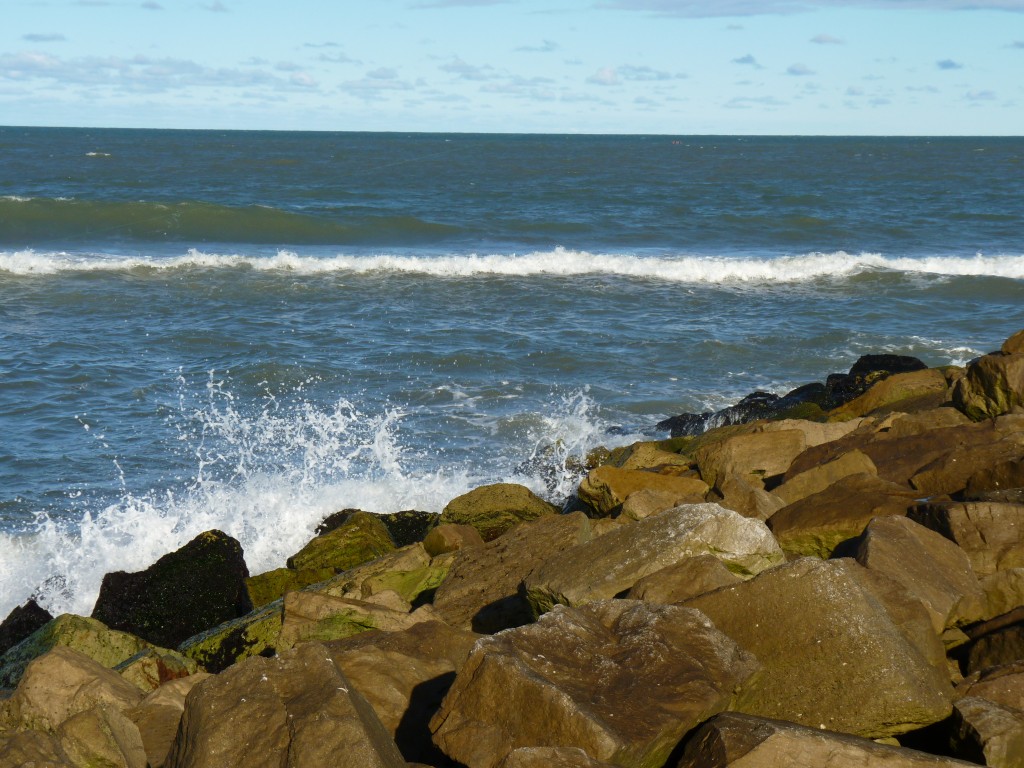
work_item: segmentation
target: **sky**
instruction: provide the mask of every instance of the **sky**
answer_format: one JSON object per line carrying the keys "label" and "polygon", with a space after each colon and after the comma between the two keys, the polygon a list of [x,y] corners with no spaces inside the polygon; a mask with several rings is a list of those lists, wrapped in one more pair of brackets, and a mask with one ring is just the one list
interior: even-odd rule
{"label": "sky", "polygon": [[1024,132],[1024,0],[452,0],[0,0],[0,125],[298,130],[669,134],[1020,135]]}

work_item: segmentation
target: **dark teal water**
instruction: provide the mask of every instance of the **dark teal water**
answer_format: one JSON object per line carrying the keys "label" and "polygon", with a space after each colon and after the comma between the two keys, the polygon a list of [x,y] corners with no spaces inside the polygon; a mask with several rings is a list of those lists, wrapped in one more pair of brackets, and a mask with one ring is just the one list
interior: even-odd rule
{"label": "dark teal water", "polygon": [[440,510],[451,497],[477,484],[513,479],[557,500],[572,488],[571,472],[543,477],[532,458],[554,465],[595,445],[636,440],[667,414],[728,404],[756,388],[782,391],[846,368],[862,353],[883,351],[917,355],[930,364],[963,363],[1024,326],[1024,139],[487,136],[141,131],[0,128],[0,554],[0,615],[40,587],[52,609],[88,611],[103,571],[141,568],[206,528],[219,527],[242,539],[253,572],[277,566],[306,539],[322,516],[339,508]]}

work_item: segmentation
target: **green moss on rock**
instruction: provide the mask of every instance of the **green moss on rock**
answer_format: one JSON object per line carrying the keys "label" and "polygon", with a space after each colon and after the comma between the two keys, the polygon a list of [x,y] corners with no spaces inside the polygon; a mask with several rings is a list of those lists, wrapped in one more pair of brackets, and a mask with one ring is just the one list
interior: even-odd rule
{"label": "green moss on rock", "polygon": [[254,608],[259,608],[281,597],[287,592],[303,588],[329,579],[335,575],[334,568],[307,569],[298,571],[287,568],[279,568],[246,579],[246,587]]}
{"label": "green moss on rock", "polygon": [[355,512],[343,524],[331,531],[314,539],[288,560],[288,568],[295,570],[330,569],[340,572],[375,559],[394,550],[395,546],[385,525],[377,516],[364,512]]}

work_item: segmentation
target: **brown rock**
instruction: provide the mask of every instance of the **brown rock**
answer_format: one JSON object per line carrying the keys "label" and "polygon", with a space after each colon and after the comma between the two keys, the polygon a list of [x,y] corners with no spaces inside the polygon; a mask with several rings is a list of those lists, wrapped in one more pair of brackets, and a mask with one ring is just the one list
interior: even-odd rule
{"label": "brown rock", "polygon": [[38,731],[29,730],[8,735],[0,731],[0,768],[77,768],[65,754],[59,740],[56,736]]}
{"label": "brown rock", "polygon": [[941,502],[915,506],[907,513],[910,518],[950,539],[966,552],[977,575],[983,577],[1000,570],[1024,566],[1024,505],[983,502]]}
{"label": "brown rock", "polygon": [[1018,611],[1000,620],[1001,616],[989,623],[997,625],[993,628],[983,627],[971,631],[971,635],[977,637],[968,648],[962,665],[967,675],[987,669],[1014,663],[1024,658],[1024,611]]}
{"label": "brown rock", "polygon": [[782,562],[785,556],[763,522],[739,515],[714,503],[682,506],[625,526],[550,557],[524,580],[526,595],[536,615],[551,609],[555,604],[579,605],[596,600],[609,599],[626,591],[642,578],[663,568],[695,555],[711,553],[724,562],[727,567],[740,574],[750,575]]}
{"label": "brown rock", "polygon": [[[663,471],[674,468],[679,469],[689,469],[693,467],[693,461],[688,457],[664,448],[665,441],[643,441],[632,444],[620,452],[613,462],[614,466],[623,469]],[[670,475],[674,472],[665,472]]]}
{"label": "brown rock", "polygon": [[882,479],[869,472],[842,477],[824,490],[799,499],[777,511],[768,519],[767,524],[783,549],[792,555],[828,558],[840,543],[861,534],[869,522],[876,516],[905,514],[914,503],[915,493],[906,488]]}
{"label": "brown rock", "polygon": [[831,485],[846,476],[865,473],[877,474],[877,469],[873,461],[864,453],[857,449],[841,455],[827,463],[812,468],[791,477],[774,489],[773,493],[787,504],[791,504],[797,500],[825,490]]}
{"label": "brown rock", "polygon": [[950,713],[952,692],[947,676],[944,651],[921,604],[900,598],[898,587],[849,560],[820,561],[811,557],[767,570],[748,581],[699,596],[685,603],[704,612],[720,629],[757,657],[764,667],[762,675],[750,683],[733,708],[741,712],[871,737],[884,737],[903,733],[942,720]]}
{"label": "brown rock", "polygon": [[968,477],[964,496],[966,500],[985,492],[1002,492],[1024,488],[1024,460],[1018,459],[999,462],[993,465],[981,468]]}
{"label": "brown rock", "polygon": [[520,582],[533,570],[560,551],[590,539],[590,522],[581,511],[568,515],[550,515],[520,526],[482,547],[467,548],[458,552],[446,578],[434,594],[433,607],[441,618],[452,626],[483,632],[492,632],[532,621],[530,607],[518,594]]}
{"label": "brown rock", "polygon": [[[1017,352],[1008,354],[1000,352],[993,354],[985,355],[967,367],[964,377],[958,381],[953,391],[953,404],[973,420],[980,420],[1005,414],[1024,404],[1024,353]],[[1014,339],[1007,348],[1015,349],[1018,343]]]}
{"label": "brown rock", "polygon": [[491,541],[521,523],[558,512],[557,508],[537,496],[525,486],[506,483],[500,483],[477,488],[452,500],[443,510],[437,523],[465,524],[476,528],[485,542]]}
{"label": "brown rock", "polygon": [[[681,494],[671,491],[663,490],[643,489],[630,494],[623,503],[618,519],[625,520],[641,520],[668,510],[685,503],[693,503],[694,494]],[[594,524],[599,524],[597,520],[604,520],[609,518],[598,518]]]}
{"label": "brown rock", "polygon": [[591,471],[579,486],[578,493],[580,500],[592,509],[596,517],[603,517],[618,514],[624,501],[632,494],[641,490],[649,490],[672,493],[681,498],[698,497],[702,499],[709,489],[707,483],[696,477],[665,475],[643,470],[627,470],[608,465],[604,465]]}
{"label": "brown rock", "polygon": [[957,604],[951,617],[952,623],[961,627],[988,621],[997,617],[1007,614],[1024,605],[1024,568],[1013,568],[993,573],[981,579],[979,583],[981,593],[967,593]]}
{"label": "brown rock", "polygon": [[954,751],[965,758],[982,758],[984,765],[1000,768],[1024,768],[1024,712],[1006,707],[981,698],[967,697],[957,701],[954,706]]}
{"label": "brown rock", "polygon": [[1005,355],[1017,354],[1024,353],[1024,329],[1010,336],[1003,344],[1000,351]]}
{"label": "brown rock", "polygon": [[308,643],[269,659],[254,656],[196,686],[186,700],[180,729],[166,760],[167,768],[228,768],[235,765],[250,768],[314,768],[330,766],[341,768],[405,768],[406,764],[378,717],[330,658],[327,648],[317,643]]}
{"label": "brown rock", "polygon": [[429,620],[433,615],[432,608],[411,613],[401,612],[368,602],[335,597],[328,595],[301,591],[287,593],[284,599],[284,613],[280,636],[277,646],[278,652],[304,642],[337,640],[373,629],[393,631],[406,629],[420,621]]}
{"label": "brown rock", "polygon": [[117,709],[108,705],[100,705],[70,717],[60,725],[57,733],[64,751],[74,765],[81,766],[102,766],[106,768],[147,768],[147,758],[139,731],[135,724]]}
{"label": "brown rock", "polygon": [[291,569],[300,570],[333,569],[339,573],[380,557],[394,550],[395,546],[385,525],[376,515],[364,512],[354,512],[340,526],[313,539],[297,553],[288,559],[287,566]]}
{"label": "brown rock", "polygon": [[956,694],[957,700],[968,697],[979,697],[1008,708],[1024,711],[1024,661],[1018,661],[1011,664],[988,669],[973,673],[957,686]]}
{"label": "brown rock", "polygon": [[924,369],[916,371],[895,374],[876,383],[866,392],[849,402],[835,409],[828,414],[830,419],[842,420],[870,415],[876,415],[881,412],[921,410],[936,408],[944,403],[948,396],[948,387],[946,378],[939,369]]}
{"label": "brown rock", "polygon": [[186,697],[193,687],[210,676],[202,671],[188,677],[169,681],[150,693],[136,706],[126,711],[126,715],[138,728],[149,765],[153,768],[162,768],[169,750],[177,733]]}
{"label": "brown rock", "polygon": [[479,640],[432,723],[436,742],[445,754],[471,768],[494,768],[512,751],[521,747],[577,747],[595,759],[622,766],[661,766],[685,731],[728,706],[735,690],[757,670],[757,660],[739,649],[698,612],[674,606],[654,606],[628,599],[598,602],[579,609],[559,607],[533,624]]}
{"label": "brown rock", "polygon": [[747,480],[752,477],[758,481],[784,473],[797,455],[803,452],[807,446],[804,433],[800,429],[735,435],[719,442],[709,444],[698,449],[695,455],[702,479],[712,487],[721,488],[721,483],[728,477],[737,477]]}
{"label": "brown rock", "polygon": [[924,495],[934,496],[944,494],[953,494],[964,490],[973,476],[1003,462],[1019,460],[1024,454],[1024,433],[1020,433],[986,445],[961,447],[953,450],[925,466],[910,478],[911,484]]}
{"label": "brown rock", "polygon": [[766,521],[779,510],[785,506],[785,502],[777,496],[763,489],[740,477],[732,476],[721,482],[720,490],[722,497],[721,505],[737,512],[746,517],[751,517]]}
{"label": "brown rock", "polygon": [[472,525],[440,524],[432,529],[424,539],[423,545],[427,553],[432,556],[453,552],[465,547],[482,545],[484,542],[478,531]]}
{"label": "brown rock", "polygon": [[497,768],[613,768],[612,764],[590,758],[582,749],[566,747],[521,747],[510,752]]}
{"label": "brown rock", "polygon": [[782,766],[845,768],[868,766],[883,768],[951,768],[970,765],[961,761],[882,744],[863,738],[799,725],[789,722],[760,718],[733,712],[718,714],[702,726],[688,739],[684,753],[676,768],[778,768]]}
{"label": "brown rock", "polygon": [[711,554],[703,554],[687,558],[659,570],[637,581],[627,594],[627,598],[662,604],[676,604],[718,588],[735,584],[743,579],[729,571],[719,558]]}
{"label": "brown rock", "polygon": [[113,668],[126,680],[134,684],[145,692],[150,692],[165,682],[190,675],[199,671],[198,664],[193,660],[174,651],[158,648],[149,648],[142,651]]}

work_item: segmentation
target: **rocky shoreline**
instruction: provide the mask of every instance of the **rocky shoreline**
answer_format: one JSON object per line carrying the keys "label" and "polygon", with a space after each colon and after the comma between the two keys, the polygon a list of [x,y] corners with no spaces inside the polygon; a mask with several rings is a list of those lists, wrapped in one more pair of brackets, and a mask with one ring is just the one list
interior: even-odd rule
{"label": "rocky shoreline", "polygon": [[249,575],[237,540],[210,530],[140,573],[108,573],[91,616],[51,616],[30,601],[0,624],[0,766],[161,768],[422,766],[480,768],[707,768],[777,766],[1024,766],[1024,330],[965,368],[928,368],[910,358],[871,355],[852,369],[779,398],[759,392],[719,414],[683,414],[658,426],[674,436],[591,454],[574,498],[561,509],[515,484],[486,485],[452,501],[439,516],[412,511],[383,516],[345,509],[325,520],[314,538],[275,572]]}

